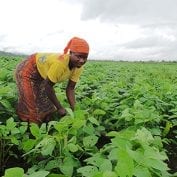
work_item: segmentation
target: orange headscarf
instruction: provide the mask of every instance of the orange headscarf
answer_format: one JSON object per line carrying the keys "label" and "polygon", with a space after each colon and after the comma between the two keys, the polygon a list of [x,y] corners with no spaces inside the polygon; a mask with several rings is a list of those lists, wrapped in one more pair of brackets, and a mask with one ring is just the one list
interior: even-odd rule
{"label": "orange headscarf", "polygon": [[64,50],[64,54],[66,54],[68,51],[69,50],[73,52],[84,53],[89,53],[89,46],[86,40],[82,39],[83,38],[73,37],[68,43]]}

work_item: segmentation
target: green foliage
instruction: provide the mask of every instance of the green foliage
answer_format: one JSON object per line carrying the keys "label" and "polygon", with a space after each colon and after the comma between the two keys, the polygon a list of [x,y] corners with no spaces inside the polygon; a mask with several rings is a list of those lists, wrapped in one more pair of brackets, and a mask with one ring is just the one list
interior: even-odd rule
{"label": "green foliage", "polygon": [[5,173],[4,177],[14,177],[14,173],[16,177],[23,177],[24,173],[24,170],[18,167],[13,167],[15,168],[7,169],[5,172]]}
{"label": "green foliage", "polygon": [[5,175],[2,177],[14,177],[15,174],[15,177],[46,177],[49,173],[50,172],[42,170],[40,171],[34,172],[30,174],[24,174],[24,170],[23,169],[18,167],[14,167],[14,168],[7,169],[5,172]]}
{"label": "green foliage", "polygon": [[22,138],[24,133],[26,132],[27,128],[27,123],[22,123],[20,127],[19,123],[16,122],[15,123],[13,118],[11,118],[6,121],[6,125],[0,125],[0,171],[4,171],[5,167],[6,169],[7,162],[11,156],[17,158],[17,156],[13,150],[13,149],[15,146],[19,146],[20,148]]}
{"label": "green foliage", "polygon": [[116,175],[122,177],[129,177],[136,176],[140,177],[144,175],[145,176],[169,176],[171,175],[167,172],[169,169],[164,161],[168,159],[164,151],[160,151],[156,144],[155,140],[149,130],[142,128],[135,131],[126,129],[122,131],[118,132],[111,132],[107,135],[113,136],[112,141],[109,145],[104,146],[102,150],[96,154],[93,154],[93,156],[85,160],[87,162],[87,166],[79,168],[78,171],[80,173],[84,176],[92,177],[97,175],[101,172],[111,172]]}
{"label": "green foliage", "polygon": [[[69,177],[73,176],[98,177],[148,177],[152,176],[157,177],[166,177],[175,175],[176,170],[167,165],[169,161],[173,163],[169,157],[177,158],[177,143],[176,139],[177,133],[176,129],[177,125],[177,92],[176,63],[171,64],[167,63],[138,63],[116,62],[104,62],[92,61],[88,62],[79,83],[77,84],[76,93],[77,104],[74,113],[71,109],[67,108],[68,115],[59,120],[56,116],[49,124],[44,123],[40,126],[33,123],[29,124],[19,121],[15,108],[17,101],[17,93],[14,76],[16,64],[21,60],[21,57],[12,57],[2,56],[0,60],[0,98],[0,173],[6,177],[16,173],[17,177],[23,176],[38,177],[42,176],[53,177]],[[64,90],[66,83],[54,86],[58,97],[65,107],[68,107]],[[15,159],[22,158],[27,163],[27,167],[21,168],[17,167],[8,169],[8,162],[12,157]]]}

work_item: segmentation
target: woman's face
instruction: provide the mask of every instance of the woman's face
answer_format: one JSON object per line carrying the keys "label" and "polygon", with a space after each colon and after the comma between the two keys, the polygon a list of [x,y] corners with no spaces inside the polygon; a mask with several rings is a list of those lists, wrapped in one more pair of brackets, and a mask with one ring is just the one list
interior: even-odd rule
{"label": "woman's face", "polygon": [[70,55],[70,60],[72,67],[76,67],[79,68],[85,64],[87,60],[88,55],[89,54],[85,53],[71,52]]}

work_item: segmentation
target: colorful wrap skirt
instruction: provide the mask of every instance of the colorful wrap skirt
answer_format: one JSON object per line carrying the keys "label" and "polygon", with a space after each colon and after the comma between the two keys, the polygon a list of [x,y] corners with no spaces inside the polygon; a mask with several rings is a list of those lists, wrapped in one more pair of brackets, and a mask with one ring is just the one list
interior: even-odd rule
{"label": "colorful wrap skirt", "polygon": [[26,60],[22,61],[17,67],[15,73],[16,80],[19,97],[18,102],[17,109],[17,113],[21,120],[25,121],[32,122],[39,124],[46,121],[52,113],[56,111],[56,109],[52,102],[49,99],[45,91],[44,82],[44,80],[39,73],[37,69],[35,55],[36,54],[29,56]]}

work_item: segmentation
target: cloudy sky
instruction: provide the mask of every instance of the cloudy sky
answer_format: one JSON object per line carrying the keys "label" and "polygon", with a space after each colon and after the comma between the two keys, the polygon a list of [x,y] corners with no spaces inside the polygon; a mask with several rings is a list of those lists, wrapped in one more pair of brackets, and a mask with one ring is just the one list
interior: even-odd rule
{"label": "cloudy sky", "polygon": [[0,0],[0,50],[2,51],[23,53],[30,54],[36,52],[62,52],[69,39],[74,36],[78,36],[84,38],[89,42],[91,50],[90,51],[89,58],[94,59],[129,60],[173,60],[177,61],[177,0]]}

